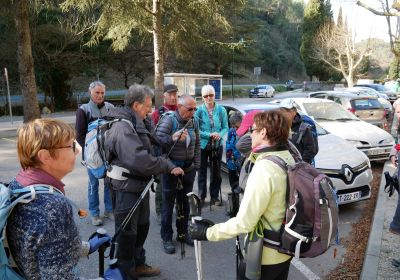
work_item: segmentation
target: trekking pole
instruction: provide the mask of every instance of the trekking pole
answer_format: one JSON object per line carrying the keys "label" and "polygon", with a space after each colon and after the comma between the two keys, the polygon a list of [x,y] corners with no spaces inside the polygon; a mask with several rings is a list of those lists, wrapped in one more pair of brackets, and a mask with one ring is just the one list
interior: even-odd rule
{"label": "trekking pole", "polygon": [[168,152],[166,156],[166,158],[169,158],[169,156],[171,153],[174,147],[175,147],[183,133],[190,123],[193,122],[193,119],[190,119],[184,126],[181,130],[181,131],[178,138],[175,141]]}
{"label": "trekking pole", "polygon": [[[105,250],[110,246],[109,243],[105,243],[98,248],[98,252],[99,256],[98,255],[99,261],[99,277],[103,277],[104,275],[104,264],[105,254]],[[89,238],[89,240],[95,236],[97,235],[100,238],[105,237],[107,233],[107,231],[103,228],[98,228]]]}
{"label": "trekking pole", "polygon": [[147,194],[150,188],[154,182],[156,177],[152,176],[151,180],[150,180],[141,194],[139,198],[134,205],[130,210],[128,214],[116,231],[111,241],[110,255],[110,259],[113,260],[116,254],[116,240],[119,235],[123,229],[127,226],[137,208]]}
{"label": "trekking pole", "polygon": [[180,177],[180,175],[177,179],[177,184],[176,189],[179,194],[181,198],[181,202],[177,205],[178,209],[177,214],[177,218],[176,216],[178,227],[178,239],[180,240],[181,246],[181,258],[182,260],[185,256],[185,246],[184,241],[185,243],[184,223],[184,219],[183,200],[184,198],[182,181]]}
{"label": "trekking pole", "polygon": [[[190,210],[190,215],[192,223],[196,223],[196,220],[201,220],[201,209],[200,200],[198,196],[193,192],[191,192],[187,194]],[[197,240],[194,240],[195,258],[196,262],[197,278],[199,280],[203,280],[202,268],[201,249],[201,242]]]}

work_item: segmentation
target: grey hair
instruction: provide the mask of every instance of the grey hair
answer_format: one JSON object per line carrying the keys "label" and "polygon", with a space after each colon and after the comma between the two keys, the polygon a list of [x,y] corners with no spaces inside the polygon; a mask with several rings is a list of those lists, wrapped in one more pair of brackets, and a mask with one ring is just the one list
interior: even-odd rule
{"label": "grey hair", "polygon": [[89,88],[88,87],[89,93],[90,93],[92,89],[93,89],[97,86],[100,86],[104,88],[105,89],[106,87],[102,82],[97,80],[98,81],[94,81],[90,83]]}
{"label": "grey hair", "polygon": [[215,96],[215,90],[213,86],[209,85],[204,85],[201,90],[202,96],[209,94],[214,94]]}
{"label": "grey hair", "polygon": [[231,115],[230,113],[229,122],[231,126],[232,126],[240,122],[242,122],[242,117],[243,119],[242,113],[238,111],[234,111],[234,113],[233,111]]}
{"label": "grey hair", "polygon": [[124,104],[127,106],[131,107],[131,106],[134,102],[138,102],[142,104],[145,102],[146,97],[150,97],[151,99],[155,96],[153,91],[150,87],[143,85],[138,84],[134,84],[129,87],[128,91],[125,96],[124,100]]}
{"label": "grey hair", "polygon": [[187,101],[190,100],[196,100],[191,96],[192,95],[187,94],[180,96],[178,99],[178,104],[185,105],[187,105]]}

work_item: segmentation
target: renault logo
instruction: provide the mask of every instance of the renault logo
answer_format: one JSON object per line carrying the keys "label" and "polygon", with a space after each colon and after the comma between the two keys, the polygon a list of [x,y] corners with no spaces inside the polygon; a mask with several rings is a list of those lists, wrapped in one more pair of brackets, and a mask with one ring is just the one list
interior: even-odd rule
{"label": "renault logo", "polygon": [[344,169],[344,173],[346,180],[350,182],[352,180],[353,174],[353,172],[349,169],[351,168],[345,167]]}

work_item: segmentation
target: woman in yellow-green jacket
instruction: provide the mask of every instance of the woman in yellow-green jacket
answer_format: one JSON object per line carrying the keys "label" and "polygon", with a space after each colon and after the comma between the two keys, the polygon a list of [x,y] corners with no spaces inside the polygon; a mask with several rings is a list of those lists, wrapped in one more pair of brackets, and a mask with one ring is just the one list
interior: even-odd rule
{"label": "woman in yellow-green jacket", "polygon": [[[254,125],[250,128],[252,141],[252,153],[257,153],[257,159],[248,179],[245,192],[238,212],[236,217],[232,218],[226,222],[210,226],[209,224],[199,222],[190,225],[189,230],[193,239],[201,240],[218,241],[224,240],[236,237],[237,235],[253,231],[259,221],[262,221],[264,228],[269,229],[279,229],[284,218],[286,206],[285,202],[287,175],[280,167],[271,161],[262,159],[269,155],[274,155],[279,157],[289,164],[294,164],[294,160],[288,150],[288,144],[289,126],[288,122],[281,112],[275,110],[256,114],[254,118]],[[282,254],[274,249],[263,247],[261,275],[261,279],[287,279],[291,258],[289,255]]]}

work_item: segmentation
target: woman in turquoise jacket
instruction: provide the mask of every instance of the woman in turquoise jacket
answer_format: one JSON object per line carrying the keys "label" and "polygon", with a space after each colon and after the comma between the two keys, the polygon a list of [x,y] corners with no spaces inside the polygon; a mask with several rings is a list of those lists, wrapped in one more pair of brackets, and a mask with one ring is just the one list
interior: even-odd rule
{"label": "woman in turquoise jacket", "polygon": [[219,194],[221,183],[220,165],[222,157],[222,139],[228,130],[228,120],[225,108],[215,103],[215,89],[210,85],[206,85],[202,87],[202,96],[204,104],[199,107],[195,115],[199,122],[201,153],[200,171],[198,177],[198,183],[199,195],[203,204],[207,195],[207,173],[208,161],[210,161],[210,204],[221,205],[221,201],[219,199]]}

